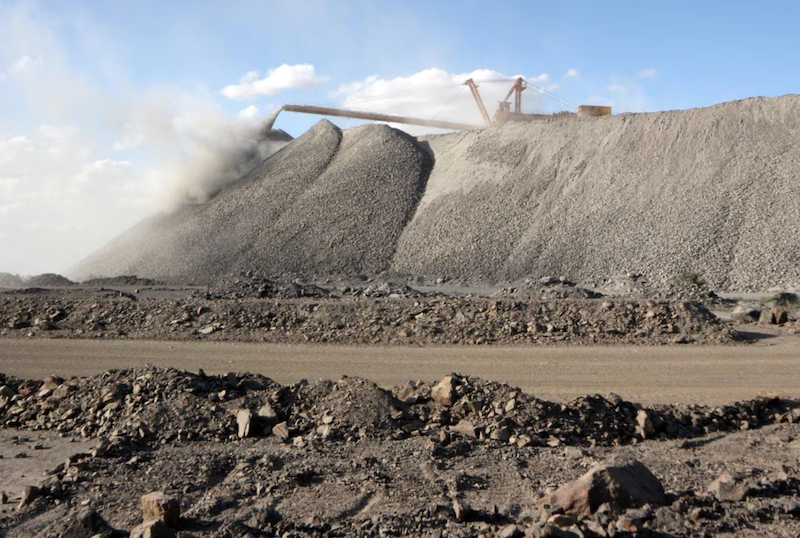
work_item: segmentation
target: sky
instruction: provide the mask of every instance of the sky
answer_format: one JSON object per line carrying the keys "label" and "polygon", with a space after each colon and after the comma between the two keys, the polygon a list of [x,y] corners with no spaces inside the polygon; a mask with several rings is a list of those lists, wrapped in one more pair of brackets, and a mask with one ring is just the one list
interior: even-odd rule
{"label": "sky", "polygon": [[[755,5],[741,0],[647,2],[639,1],[437,0],[173,0],[169,2],[146,0],[0,0],[0,270],[28,276],[45,272],[67,273],[71,266],[143,218],[188,202],[201,203],[211,194],[210,187],[232,179],[229,155],[256,150],[259,128],[282,104],[313,104],[480,124],[481,118],[463,80],[476,79],[490,114],[518,75],[530,83],[522,98],[524,111],[561,111],[579,104],[610,105],[615,113],[694,108],[752,96],[794,94],[800,87],[798,63],[800,3],[764,0]],[[274,125],[297,137],[321,118],[283,111]],[[346,129],[361,121],[335,117],[334,123]],[[416,135],[436,130],[398,126]]]}

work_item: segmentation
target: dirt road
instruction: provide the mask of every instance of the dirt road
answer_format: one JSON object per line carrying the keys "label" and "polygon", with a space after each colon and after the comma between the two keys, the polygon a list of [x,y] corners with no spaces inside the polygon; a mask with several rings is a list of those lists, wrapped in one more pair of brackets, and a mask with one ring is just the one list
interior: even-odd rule
{"label": "dirt road", "polygon": [[582,394],[615,392],[630,400],[645,403],[702,403],[711,405],[752,398],[760,391],[774,392],[783,396],[800,397],[800,337],[774,337],[748,346],[572,347],[409,347],[299,346],[234,343],[20,339],[0,339],[0,371],[20,377],[42,378],[50,374],[66,376],[95,374],[109,369],[151,364],[195,371],[201,368],[208,373],[243,371],[259,372],[283,383],[291,383],[301,379],[338,378],[343,374],[363,376],[383,386],[393,386],[411,379],[435,379],[453,371],[514,384],[540,397],[563,401]]}

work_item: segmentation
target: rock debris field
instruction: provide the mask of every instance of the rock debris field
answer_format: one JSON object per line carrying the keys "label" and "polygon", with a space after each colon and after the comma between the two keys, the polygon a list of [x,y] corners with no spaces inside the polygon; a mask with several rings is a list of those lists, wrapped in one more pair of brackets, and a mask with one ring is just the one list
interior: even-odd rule
{"label": "rock debris field", "polygon": [[800,481],[798,475],[800,403],[768,395],[720,408],[666,405],[646,409],[612,394],[587,396],[565,404],[547,402],[504,384],[453,374],[435,382],[410,382],[387,391],[359,377],[282,386],[261,375],[231,373],[219,376],[147,367],[72,379],[22,380],[0,376],[0,425],[16,430],[16,444],[0,460],[35,458],[69,435],[91,440],[93,447],[54,464],[22,490],[5,492],[0,519],[6,537],[177,536],[255,537],[260,536],[556,536],[796,536],[800,529]]}
{"label": "rock debris field", "polygon": [[[324,120],[205,201],[145,219],[63,275],[47,273],[28,279],[0,272],[0,339],[58,338],[191,340],[378,345],[747,345],[748,339],[797,334],[800,316],[800,192],[798,188],[800,95],[735,101],[704,109],[504,125],[479,131],[415,138],[385,125],[368,125],[344,131]],[[392,536],[537,538],[761,536],[800,536],[800,402],[767,392],[723,407],[670,404],[646,407],[612,394],[590,394],[567,403],[549,402],[505,384],[454,373],[440,380],[414,380],[389,390],[357,377],[282,385],[262,375],[232,372],[222,375],[147,366],[80,378],[19,379],[0,373],[0,538],[218,537],[222,538]]]}
{"label": "rock debris field", "polygon": [[[742,339],[737,332],[716,317],[698,297],[666,296],[609,296],[558,280],[521,288],[505,288],[489,296],[420,291],[406,285],[381,282],[326,287],[295,282],[283,283],[249,274],[223,279],[219,285],[192,289],[158,286],[76,286],[53,289],[34,288],[0,291],[0,337],[202,340],[228,340],[301,344],[305,343],[411,345],[570,344],[732,344]],[[777,309],[783,330],[795,333],[797,325],[794,309]],[[760,318],[758,311],[747,309],[750,319]]]}

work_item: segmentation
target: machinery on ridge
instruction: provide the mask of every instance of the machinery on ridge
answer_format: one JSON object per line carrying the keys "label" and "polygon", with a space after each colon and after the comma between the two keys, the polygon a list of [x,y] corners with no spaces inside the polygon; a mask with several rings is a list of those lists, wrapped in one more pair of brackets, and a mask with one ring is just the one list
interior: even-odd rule
{"label": "machinery on ridge", "polygon": [[[485,121],[487,126],[496,125],[512,122],[526,122],[575,116],[588,117],[597,117],[611,115],[611,106],[583,105],[578,106],[577,113],[566,111],[559,112],[552,114],[530,114],[522,112],[522,92],[527,89],[528,84],[522,77],[518,77],[503,100],[498,102],[498,107],[493,118],[490,118],[479,92],[478,87],[474,80],[470,78],[463,83],[468,86]],[[514,94],[514,107],[512,112],[509,98]]]}
{"label": "machinery on ridge", "polygon": [[[493,117],[490,117],[479,91],[477,83],[471,78],[462,84],[469,88],[486,125],[480,125],[399,115],[368,112],[321,106],[295,105],[284,105],[279,112],[284,111],[378,121],[432,127],[450,130],[474,130],[496,125],[512,122],[527,122],[574,117],[598,117],[611,115],[611,106],[581,105],[577,107],[577,112],[565,111],[550,114],[538,113],[522,113],[522,92],[528,88],[528,84],[522,77],[518,77],[515,81],[503,100],[498,102],[498,107]],[[514,96],[513,109],[509,99]]]}

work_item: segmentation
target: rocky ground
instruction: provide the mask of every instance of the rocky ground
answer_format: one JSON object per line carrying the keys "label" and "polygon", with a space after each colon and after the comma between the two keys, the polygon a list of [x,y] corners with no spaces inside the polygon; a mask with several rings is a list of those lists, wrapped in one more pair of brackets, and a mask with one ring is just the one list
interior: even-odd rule
{"label": "rocky ground", "polygon": [[219,376],[150,367],[71,379],[22,380],[0,377],[0,422],[5,432],[15,431],[17,443],[2,445],[2,457],[24,461],[74,436],[92,444],[30,479],[29,487],[7,492],[0,517],[1,536],[211,536],[234,537],[281,536],[796,536],[800,529],[800,436],[800,403],[768,395],[722,408],[672,405],[644,408],[612,394],[581,397],[567,404],[549,403],[504,384],[454,374],[436,382],[411,382],[388,391],[358,377],[282,386],[263,376],[233,373]]}
{"label": "rocky ground", "polygon": [[[0,537],[184,536],[500,536],[504,537],[685,536],[797,536],[800,531],[800,402],[768,394],[722,407],[674,404],[645,407],[613,395],[588,395],[564,404],[545,401],[509,385],[455,374],[437,381],[412,381],[388,391],[361,377],[281,385],[262,375],[242,373],[221,375],[146,367],[81,378],[18,379],[0,375]],[[723,310],[740,323],[767,324],[788,334],[796,329],[796,295],[786,293],[749,303],[726,300],[699,286],[683,286],[657,294],[633,285],[619,292],[600,291],[555,278],[526,280],[481,294],[378,280],[313,284],[271,280],[247,273],[226,278],[212,288],[171,286],[129,276],[77,285],[47,276],[53,288],[26,287],[0,292],[0,321],[3,337],[184,339],[393,344],[590,343],[693,344],[740,342],[740,335],[711,312]]]}
{"label": "rocky ground", "polygon": [[[31,287],[0,291],[0,336],[10,337],[244,340],[285,343],[390,344],[537,344],[570,343],[590,344],[623,343],[656,344],[685,343],[734,343],[740,336],[710,312],[709,307],[731,307],[708,290],[658,294],[641,291],[607,295],[552,276],[500,287],[490,293],[448,292],[430,286],[423,292],[404,283],[376,280],[342,283],[307,284],[292,280],[277,281],[244,273],[226,278],[212,287],[166,286],[133,277],[53,288]],[[792,307],[786,307],[774,319],[790,331],[797,325]],[[760,312],[749,307],[738,319],[759,319]]]}

